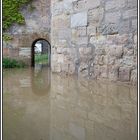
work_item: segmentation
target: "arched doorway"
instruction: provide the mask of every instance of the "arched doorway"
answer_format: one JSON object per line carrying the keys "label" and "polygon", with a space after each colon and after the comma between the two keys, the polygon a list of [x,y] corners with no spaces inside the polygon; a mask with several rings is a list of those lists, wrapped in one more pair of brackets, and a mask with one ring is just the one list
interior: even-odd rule
{"label": "arched doorway", "polygon": [[50,67],[51,65],[51,46],[49,42],[47,40],[40,38],[41,39],[37,39],[32,43],[31,52],[31,66],[34,67],[37,65],[46,66]]}

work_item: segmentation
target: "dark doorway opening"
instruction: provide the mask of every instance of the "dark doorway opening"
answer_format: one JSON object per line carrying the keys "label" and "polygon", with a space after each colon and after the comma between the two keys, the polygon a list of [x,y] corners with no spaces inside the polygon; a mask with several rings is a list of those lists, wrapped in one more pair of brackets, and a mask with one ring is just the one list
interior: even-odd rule
{"label": "dark doorway opening", "polygon": [[51,65],[51,59],[50,61],[51,55],[51,47],[50,43],[46,40],[41,38],[42,39],[38,39],[36,40],[32,43],[31,54],[31,65],[32,67],[39,66],[46,66],[50,67]]}

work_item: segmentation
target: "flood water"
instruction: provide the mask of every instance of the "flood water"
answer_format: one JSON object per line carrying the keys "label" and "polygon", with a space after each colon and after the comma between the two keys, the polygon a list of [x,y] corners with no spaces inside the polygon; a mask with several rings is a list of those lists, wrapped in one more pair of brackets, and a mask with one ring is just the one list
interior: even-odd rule
{"label": "flood water", "polygon": [[43,68],[43,69],[39,68],[33,69],[18,69],[4,70],[3,73],[3,140],[137,140],[137,91],[136,87],[129,86],[120,84],[110,83],[105,83],[97,81],[85,80],[79,80],[75,77],[69,77],[61,76],[56,74],[52,74],[49,69]]}

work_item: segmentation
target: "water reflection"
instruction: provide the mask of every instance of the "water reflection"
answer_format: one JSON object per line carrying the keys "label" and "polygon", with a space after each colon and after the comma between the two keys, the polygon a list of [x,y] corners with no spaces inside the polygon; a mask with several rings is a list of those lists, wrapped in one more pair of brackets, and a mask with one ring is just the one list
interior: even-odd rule
{"label": "water reflection", "polygon": [[[33,67],[31,70],[31,80],[32,90],[34,93],[35,94],[41,96],[39,95],[44,95],[48,93],[50,89],[51,81],[51,75],[50,70],[48,67],[46,72],[46,66],[44,65],[36,64],[34,69]],[[45,69],[45,73],[44,71]]]}
{"label": "water reflection", "polygon": [[51,74],[50,70],[43,68],[35,68],[37,69],[12,70],[8,70],[4,71],[4,77],[3,82],[4,86],[3,97],[3,124],[4,140],[94,140],[137,140],[137,92],[135,87],[126,86],[122,85],[104,83],[93,81],[78,81],[73,77],[63,77],[55,74]]}

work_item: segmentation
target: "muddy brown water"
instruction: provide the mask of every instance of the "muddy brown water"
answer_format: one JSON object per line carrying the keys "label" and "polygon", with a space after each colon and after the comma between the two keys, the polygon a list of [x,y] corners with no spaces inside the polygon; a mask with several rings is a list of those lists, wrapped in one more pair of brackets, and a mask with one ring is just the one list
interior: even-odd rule
{"label": "muddy brown water", "polygon": [[78,80],[74,77],[64,77],[56,74],[52,74],[47,68],[38,68],[34,69],[12,69],[3,71],[3,140],[137,140],[137,88],[132,86],[122,85],[124,84],[107,83],[103,83],[98,81],[84,80]]}

